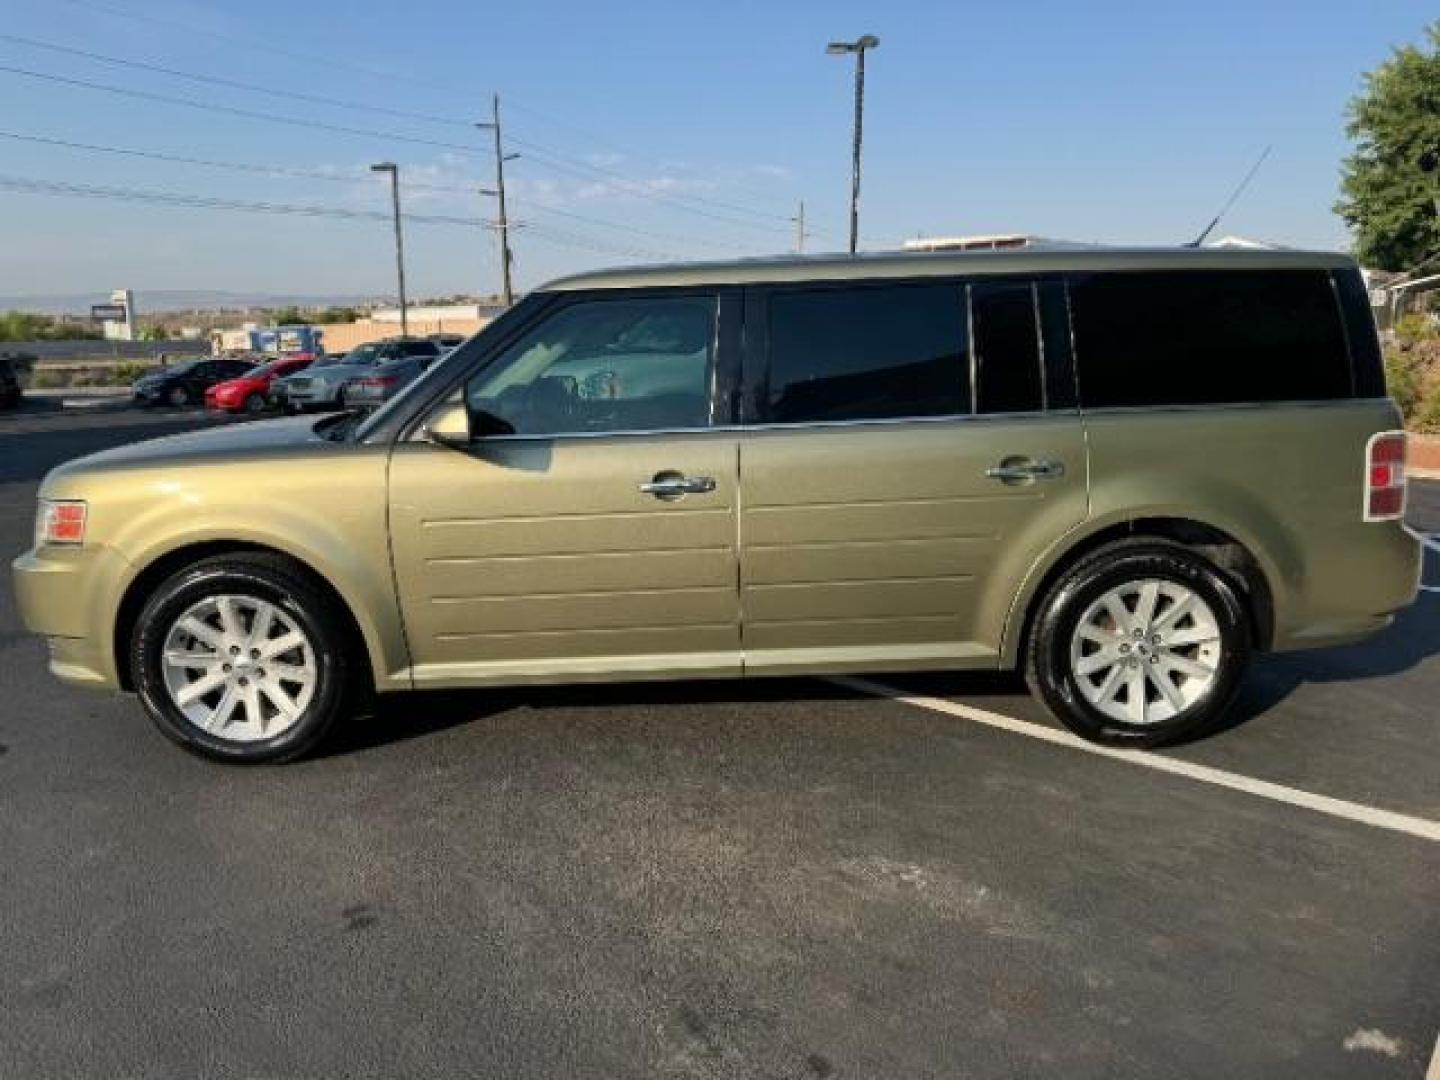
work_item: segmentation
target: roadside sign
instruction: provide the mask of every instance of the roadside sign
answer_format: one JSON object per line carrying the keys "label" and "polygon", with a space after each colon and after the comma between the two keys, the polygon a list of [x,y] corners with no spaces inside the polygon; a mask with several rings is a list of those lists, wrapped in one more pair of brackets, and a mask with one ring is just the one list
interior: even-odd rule
{"label": "roadside sign", "polygon": [[90,307],[90,316],[92,321],[106,321],[125,322],[127,318],[126,306],[122,304],[95,304]]}

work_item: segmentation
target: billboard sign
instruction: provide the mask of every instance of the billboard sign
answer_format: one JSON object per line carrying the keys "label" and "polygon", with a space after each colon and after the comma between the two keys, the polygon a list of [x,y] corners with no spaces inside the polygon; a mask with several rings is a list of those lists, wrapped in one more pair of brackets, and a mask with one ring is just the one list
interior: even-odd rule
{"label": "billboard sign", "polygon": [[125,304],[93,304],[90,309],[90,316],[92,321],[104,321],[125,322],[127,318],[127,310]]}

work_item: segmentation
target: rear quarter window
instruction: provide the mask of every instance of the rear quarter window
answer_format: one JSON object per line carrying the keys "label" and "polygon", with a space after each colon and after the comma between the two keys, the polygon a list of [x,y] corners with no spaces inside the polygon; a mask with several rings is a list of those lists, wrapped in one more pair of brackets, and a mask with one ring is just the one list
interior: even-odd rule
{"label": "rear quarter window", "polygon": [[1345,331],[1329,272],[1318,269],[1136,272],[1103,273],[1072,278],[1070,288],[1080,400],[1084,407],[1156,406],[1326,400],[1352,397],[1355,391]]}

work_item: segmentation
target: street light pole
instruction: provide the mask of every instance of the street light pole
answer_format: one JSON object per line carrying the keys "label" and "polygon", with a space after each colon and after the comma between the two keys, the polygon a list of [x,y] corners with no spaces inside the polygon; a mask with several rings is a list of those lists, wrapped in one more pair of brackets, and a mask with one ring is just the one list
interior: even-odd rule
{"label": "street light pole", "polygon": [[827,45],[826,54],[835,55],[855,54],[856,60],[854,103],[854,119],[850,211],[849,250],[852,255],[856,252],[858,240],[858,207],[861,182],[861,157],[862,151],[865,54],[868,49],[878,47],[880,42],[876,36],[867,34],[852,42],[832,42]]}
{"label": "street light pole", "polygon": [[408,336],[408,319],[403,246],[403,238],[399,186],[399,166],[392,162],[384,162],[371,165],[372,172],[389,174],[391,182],[394,232],[395,236],[400,315],[402,336]]}
{"label": "street light pole", "polygon": [[476,128],[493,130],[496,179],[496,187],[492,189],[480,188],[481,194],[497,197],[498,217],[496,223],[500,235],[503,301],[507,308],[513,304],[512,266],[513,256],[509,242],[509,222],[507,214],[504,172],[504,162],[520,157],[518,153],[504,154],[500,113],[499,96],[497,92],[492,98],[492,121],[488,123],[476,123]]}

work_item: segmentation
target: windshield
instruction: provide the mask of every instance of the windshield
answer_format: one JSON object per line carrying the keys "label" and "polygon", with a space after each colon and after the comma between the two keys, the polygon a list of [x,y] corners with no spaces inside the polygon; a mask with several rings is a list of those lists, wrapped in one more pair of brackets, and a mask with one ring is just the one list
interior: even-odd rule
{"label": "windshield", "polygon": [[278,365],[278,362],[268,362],[252,368],[246,371],[242,377],[247,378],[262,378],[267,377],[274,372]]}
{"label": "windshield", "polygon": [[162,370],[161,374],[184,374],[193,370],[199,365],[205,362],[203,359],[192,359],[170,364]]}
{"label": "windshield", "polygon": [[342,357],[337,363],[348,365],[371,365],[377,362],[382,353],[381,347],[373,344],[366,344],[357,347]]}

